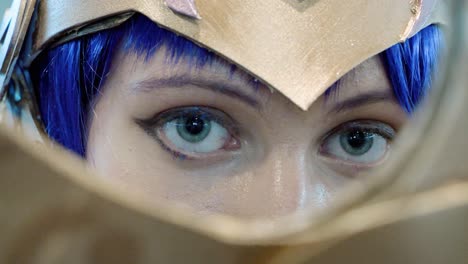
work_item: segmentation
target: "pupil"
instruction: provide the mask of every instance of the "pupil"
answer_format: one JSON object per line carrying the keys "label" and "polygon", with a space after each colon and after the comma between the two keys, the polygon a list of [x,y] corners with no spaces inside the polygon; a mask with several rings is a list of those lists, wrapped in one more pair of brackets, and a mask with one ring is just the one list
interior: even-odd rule
{"label": "pupil", "polygon": [[176,121],[176,127],[178,135],[184,140],[191,143],[199,143],[205,139],[209,135],[211,131],[211,118],[203,113],[193,113],[189,114],[179,117]]}
{"label": "pupil", "polygon": [[348,144],[353,148],[354,148],[358,149],[363,147],[367,142],[369,138],[368,139],[367,133],[366,133],[362,131],[353,131],[348,134]]}
{"label": "pupil", "polygon": [[185,128],[187,132],[193,135],[197,135],[201,133],[203,130],[205,126],[205,121],[201,118],[198,116],[192,116],[188,118],[187,119],[185,123]]}
{"label": "pupil", "polygon": [[356,156],[360,156],[365,154],[372,148],[374,141],[374,133],[366,131],[358,130],[353,130],[348,132],[344,133],[340,136],[340,142],[341,146],[345,152],[351,155]]}

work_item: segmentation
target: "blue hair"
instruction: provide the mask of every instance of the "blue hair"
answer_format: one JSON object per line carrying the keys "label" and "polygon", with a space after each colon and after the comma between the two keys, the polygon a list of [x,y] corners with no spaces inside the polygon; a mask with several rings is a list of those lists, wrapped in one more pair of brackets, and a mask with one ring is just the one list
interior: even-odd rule
{"label": "blue hair", "polygon": [[[163,46],[168,48],[166,55],[170,59],[176,61],[183,56],[196,66],[200,67],[219,59],[215,54],[172,32],[160,27],[142,15],[137,15],[118,27],[98,32],[66,43],[54,48],[42,55],[34,66],[34,80],[38,85],[39,108],[46,133],[54,140],[70,150],[81,156],[85,156],[87,137],[87,128],[93,100],[105,81],[110,69],[116,51],[121,47],[126,52],[132,52],[147,60]],[[435,26],[429,26],[407,41],[396,45],[384,51],[381,55],[393,88],[394,93],[402,108],[411,113],[424,96],[431,85],[431,76],[434,69],[441,44],[439,29]],[[237,66],[231,65],[231,72],[235,71]]]}
{"label": "blue hair", "polygon": [[440,29],[436,25],[431,25],[403,43],[397,44],[388,49],[381,54],[384,64],[387,70],[387,74],[392,85],[394,94],[402,108],[408,113],[412,113],[416,107],[425,96],[432,85],[433,74],[436,70],[437,62],[441,51],[442,41]]}

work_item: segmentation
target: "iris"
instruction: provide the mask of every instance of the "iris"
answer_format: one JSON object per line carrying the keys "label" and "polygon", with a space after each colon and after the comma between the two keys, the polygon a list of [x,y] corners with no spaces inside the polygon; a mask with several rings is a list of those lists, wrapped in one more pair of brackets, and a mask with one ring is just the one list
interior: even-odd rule
{"label": "iris", "polygon": [[195,115],[190,115],[178,118],[176,121],[177,131],[180,137],[189,142],[194,143],[200,142],[204,140],[209,134],[211,130],[211,121],[205,117],[201,115],[193,114]]}
{"label": "iris", "polygon": [[340,136],[340,144],[343,149],[349,154],[354,156],[358,156],[362,155],[366,153],[370,150],[373,145],[374,137],[374,133],[369,133],[365,131],[359,130],[351,130],[351,131],[344,133]]}

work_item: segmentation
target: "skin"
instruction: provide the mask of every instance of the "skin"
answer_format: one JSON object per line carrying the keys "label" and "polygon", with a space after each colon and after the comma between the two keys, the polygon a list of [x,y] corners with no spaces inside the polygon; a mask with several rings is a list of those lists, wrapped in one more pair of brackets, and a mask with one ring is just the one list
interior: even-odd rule
{"label": "skin", "polygon": [[[278,92],[273,92],[259,83],[257,89],[253,89],[248,75],[239,70],[229,77],[229,66],[221,60],[202,68],[190,67],[185,58],[176,63],[167,63],[164,51],[158,51],[148,62],[129,54],[119,53],[104,86],[101,96],[96,99],[90,124],[86,158],[102,177],[125,189],[138,192],[155,203],[171,201],[187,205],[201,213],[222,213],[246,218],[261,217],[272,217],[299,212],[305,209],[316,209],[325,207],[351,182],[362,181],[362,173],[381,164],[390,153],[391,145],[390,139],[384,152],[370,162],[357,162],[341,158],[328,151],[326,142],[340,125],[355,120],[371,120],[371,124],[382,124],[396,131],[405,123],[407,116],[395,101],[382,64],[378,57],[370,58],[341,79],[338,91],[328,97],[322,96],[306,111],[302,111]],[[185,106],[205,106],[225,114],[236,124],[235,141],[225,149],[208,154],[175,155],[162,143],[160,127],[147,125],[169,110]],[[219,87],[232,86],[233,93],[209,86],[215,82]]]}

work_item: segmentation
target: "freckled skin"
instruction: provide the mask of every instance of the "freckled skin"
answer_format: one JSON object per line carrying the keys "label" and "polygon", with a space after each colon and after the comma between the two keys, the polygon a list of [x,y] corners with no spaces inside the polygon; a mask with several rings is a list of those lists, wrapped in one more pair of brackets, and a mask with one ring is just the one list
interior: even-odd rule
{"label": "freckled skin", "polygon": [[[172,89],[168,87],[142,93],[131,90],[135,83],[148,78],[161,78],[173,75],[188,74],[202,78],[224,78],[230,67],[220,63],[197,70],[191,69],[183,59],[176,65],[168,65],[164,60],[164,52],[159,52],[147,64],[130,55],[119,54],[104,87],[102,95],[98,98],[90,125],[87,157],[89,164],[97,170],[102,177],[123,188],[137,192],[156,203],[171,201],[180,202],[193,208],[202,214],[217,212],[246,218],[259,217],[271,217],[293,213],[306,209],[319,209],[325,207],[350,183],[354,181],[362,170],[333,158],[323,156],[318,152],[323,136],[342,123],[358,119],[377,120],[398,129],[406,120],[406,116],[393,99],[360,106],[340,113],[328,113],[333,104],[322,97],[317,100],[308,111],[302,111],[278,92],[272,92],[263,86],[256,92],[245,84],[245,74],[234,74],[229,80],[237,84],[259,102],[258,109],[227,95],[199,88],[189,84],[183,88]],[[240,146],[236,151],[224,153],[222,158],[191,161],[178,159],[165,150],[136,123],[134,119],[145,119],[172,108],[195,105],[212,107],[226,113],[236,121],[241,131]],[[343,78],[336,100],[340,101],[370,91],[390,91],[390,86],[378,56],[365,62]]]}

